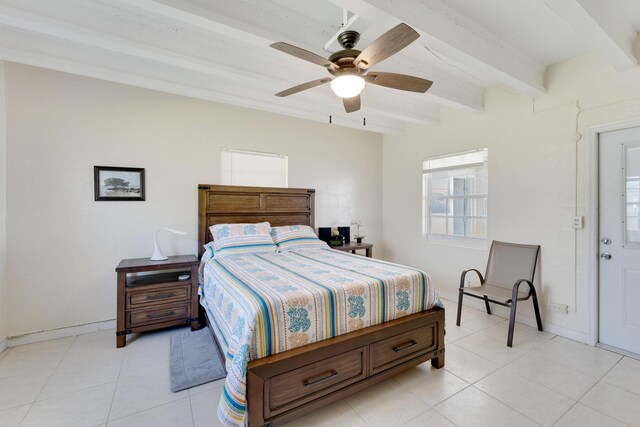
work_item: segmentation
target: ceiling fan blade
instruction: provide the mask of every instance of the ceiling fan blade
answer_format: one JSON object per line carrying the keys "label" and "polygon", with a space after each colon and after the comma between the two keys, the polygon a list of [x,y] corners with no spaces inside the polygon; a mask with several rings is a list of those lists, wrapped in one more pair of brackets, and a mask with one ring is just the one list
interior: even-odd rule
{"label": "ceiling fan blade", "polygon": [[329,68],[336,69],[339,67],[332,62],[314,53],[298,47],[282,42],[277,42],[270,45],[270,47],[288,54],[324,67]]}
{"label": "ceiling fan blade", "polygon": [[419,34],[412,28],[406,24],[402,23],[382,35],[361,52],[354,62],[354,64],[362,69],[366,69],[374,64],[378,63],[398,52],[419,38]]}
{"label": "ceiling fan blade", "polygon": [[360,94],[356,96],[351,98],[343,98],[343,104],[346,112],[349,113],[354,112],[360,110],[361,106],[361,99]]}
{"label": "ceiling fan blade", "polygon": [[310,89],[329,82],[333,79],[329,77],[324,78],[304,83],[290,88],[275,94],[275,96],[281,97],[285,97],[305,90]]}
{"label": "ceiling fan blade", "polygon": [[408,75],[394,73],[380,72],[369,72],[364,78],[368,83],[400,90],[423,93],[427,91],[432,86],[433,82],[429,80],[424,79]]}

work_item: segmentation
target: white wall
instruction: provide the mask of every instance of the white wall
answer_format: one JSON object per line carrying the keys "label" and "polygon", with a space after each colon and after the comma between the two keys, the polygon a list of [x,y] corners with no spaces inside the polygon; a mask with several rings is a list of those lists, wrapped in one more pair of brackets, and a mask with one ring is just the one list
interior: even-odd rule
{"label": "white wall", "polygon": [[[8,136],[7,141],[7,234],[10,336],[115,318],[115,266],[121,258],[150,256],[152,233],[157,227],[165,226],[188,231],[188,238],[175,237],[162,243],[167,253],[197,253],[197,183],[219,183],[220,147],[228,147],[281,153],[289,156],[289,186],[316,189],[316,226],[348,225],[350,220],[360,218],[366,226],[367,239],[378,246],[381,242],[381,199],[382,137],[376,134],[294,119],[10,63],[7,67]],[[146,167],[146,202],[95,202],[93,192],[93,165]]]}
{"label": "white wall", "polygon": [[8,294],[7,290],[6,253],[6,116],[5,93],[5,65],[4,61],[0,61],[0,351],[1,353],[6,342],[5,340],[8,335],[8,317],[7,312],[8,308],[7,299]]}
{"label": "white wall", "polygon": [[[535,99],[496,88],[488,90],[485,97],[486,112],[479,114],[460,112],[445,108],[441,110],[441,127],[411,126],[405,136],[385,136],[383,146],[383,235],[387,258],[426,269],[443,295],[456,298],[461,270],[474,267],[484,269],[489,249],[474,249],[424,242],[421,235],[421,162],[423,158],[480,147],[489,147],[489,241],[493,239],[541,244],[541,265],[538,283],[544,301],[569,305],[568,315],[545,310],[542,318],[551,330],[579,340],[584,339],[587,319],[586,273],[590,260],[585,252],[587,231],[571,229],[571,219],[575,214],[586,215],[587,179],[585,175],[586,129],[590,126],[640,117],[640,70],[618,75],[594,55],[583,55],[550,67],[546,74],[547,94]],[[531,303],[520,305],[527,321],[533,324]],[[586,224],[594,219],[586,216]]]}

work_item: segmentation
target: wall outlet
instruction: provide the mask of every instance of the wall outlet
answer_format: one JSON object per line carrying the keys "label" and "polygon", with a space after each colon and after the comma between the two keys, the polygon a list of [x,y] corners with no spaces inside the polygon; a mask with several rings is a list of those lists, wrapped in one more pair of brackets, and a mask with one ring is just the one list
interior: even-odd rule
{"label": "wall outlet", "polygon": [[549,308],[553,311],[565,314],[568,314],[568,305],[564,304],[554,303],[553,302],[549,304]]}
{"label": "wall outlet", "polygon": [[572,220],[572,227],[575,229],[580,229],[584,228],[584,217],[582,216],[574,216]]}

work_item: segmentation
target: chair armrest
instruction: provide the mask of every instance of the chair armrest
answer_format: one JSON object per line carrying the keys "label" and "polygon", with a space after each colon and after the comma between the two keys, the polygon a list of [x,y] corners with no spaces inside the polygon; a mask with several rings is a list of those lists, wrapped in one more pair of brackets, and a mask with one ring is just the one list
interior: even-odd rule
{"label": "chair armrest", "polygon": [[533,289],[533,285],[532,282],[526,279],[520,279],[515,282],[515,283],[512,289],[512,300],[517,299],[518,292],[520,286],[523,282],[528,284],[529,286],[529,294],[527,298],[531,295],[531,289]]}
{"label": "chair armrest", "polygon": [[481,284],[484,284],[484,279],[480,271],[476,269],[469,269],[462,272],[460,280],[460,289],[464,288],[465,276],[466,278],[467,273],[471,272],[475,272],[478,276],[480,280]]}

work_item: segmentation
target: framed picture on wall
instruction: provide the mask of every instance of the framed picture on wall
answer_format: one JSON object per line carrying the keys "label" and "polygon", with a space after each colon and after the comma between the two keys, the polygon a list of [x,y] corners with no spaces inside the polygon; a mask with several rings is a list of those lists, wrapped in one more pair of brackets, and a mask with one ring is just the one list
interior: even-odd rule
{"label": "framed picture on wall", "polygon": [[95,201],[145,201],[145,168],[139,168],[117,167],[101,166],[94,166],[94,189]]}

